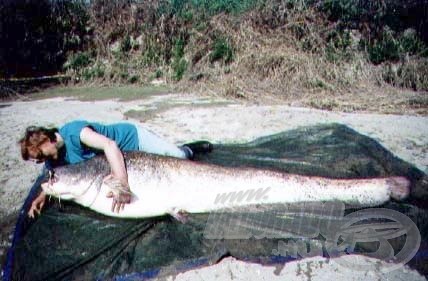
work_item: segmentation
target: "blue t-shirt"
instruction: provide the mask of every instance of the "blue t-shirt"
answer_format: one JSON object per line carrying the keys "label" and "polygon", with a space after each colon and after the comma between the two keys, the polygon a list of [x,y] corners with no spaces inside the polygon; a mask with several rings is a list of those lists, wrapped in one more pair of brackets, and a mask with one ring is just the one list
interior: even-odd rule
{"label": "blue t-shirt", "polygon": [[89,127],[99,134],[103,135],[112,140],[115,141],[121,151],[127,151],[138,150],[139,144],[137,129],[133,124],[127,123],[120,123],[109,125],[104,125],[97,123],[80,120],[68,123],[59,129],[59,133],[63,139],[65,147],[64,156],[64,162],[68,164],[75,164],[89,159],[93,157],[98,153],[103,152],[98,150],[88,147],[80,141],[80,134],[83,128]]}

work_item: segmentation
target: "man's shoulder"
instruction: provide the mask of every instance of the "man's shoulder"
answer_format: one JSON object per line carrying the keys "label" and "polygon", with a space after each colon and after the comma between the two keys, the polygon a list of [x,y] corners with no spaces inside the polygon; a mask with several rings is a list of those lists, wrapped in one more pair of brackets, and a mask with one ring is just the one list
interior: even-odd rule
{"label": "man's shoulder", "polygon": [[63,137],[68,135],[72,135],[76,134],[79,135],[81,130],[86,127],[90,125],[91,124],[87,121],[83,120],[74,120],[63,125],[59,130],[60,133]]}

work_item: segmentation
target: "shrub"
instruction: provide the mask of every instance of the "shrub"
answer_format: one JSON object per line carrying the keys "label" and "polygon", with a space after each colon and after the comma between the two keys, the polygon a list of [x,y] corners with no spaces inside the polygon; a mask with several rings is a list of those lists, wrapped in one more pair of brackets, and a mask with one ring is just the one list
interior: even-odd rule
{"label": "shrub", "polygon": [[210,62],[213,63],[213,62],[221,60],[223,63],[227,64],[233,61],[234,55],[234,51],[229,39],[222,37],[217,37],[214,41],[212,46],[212,50],[210,56]]}
{"label": "shrub", "polygon": [[68,59],[64,65],[64,69],[68,70],[69,69],[77,72],[81,69],[88,66],[91,62],[91,58],[87,52],[77,52],[79,53],[72,54]]}
{"label": "shrub", "polygon": [[330,18],[330,20],[336,21],[340,20],[345,22],[354,21],[361,16],[365,16],[370,13],[370,8],[377,5],[377,1],[373,1],[374,3],[369,6],[364,5],[364,1],[359,1],[337,0],[327,0],[322,2],[320,6],[321,10]]}
{"label": "shrub", "polygon": [[122,53],[126,53],[130,51],[132,47],[131,43],[131,39],[129,35],[126,35],[124,39],[121,42],[120,46],[120,50]]}
{"label": "shrub", "polygon": [[428,57],[428,49],[426,45],[424,43],[418,36],[415,30],[413,29],[406,29],[401,35],[399,39],[402,49],[402,51],[410,55],[419,55],[424,57]]}
{"label": "shrub", "polygon": [[149,36],[145,38],[144,46],[146,47],[142,50],[142,64],[145,66],[159,65],[161,63],[162,57],[162,49],[160,45],[154,36]]}
{"label": "shrub", "polygon": [[135,83],[139,81],[139,76],[134,74],[135,75],[131,75],[128,79],[128,83],[134,84]]}
{"label": "shrub", "polygon": [[105,74],[105,68],[103,65],[97,64],[91,67],[87,67],[82,70],[81,71],[81,76],[82,76],[84,80],[90,80],[98,78],[103,78]]}
{"label": "shrub", "polygon": [[173,75],[173,79],[177,81],[181,80],[183,76],[187,69],[188,64],[186,60],[183,58],[173,62],[172,67],[173,71],[174,71]]}
{"label": "shrub", "polygon": [[156,69],[155,73],[154,74],[154,78],[155,78],[157,79],[162,77],[163,75],[163,71],[160,69]]}
{"label": "shrub", "polygon": [[175,40],[175,44],[173,50],[173,59],[172,63],[173,75],[173,79],[177,81],[181,80],[184,74],[187,69],[188,64],[185,58],[184,57],[184,51],[185,43],[183,39],[180,38]]}
{"label": "shrub", "polygon": [[385,61],[398,61],[400,54],[400,42],[396,39],[393,31],[389,27],[385,27],[382,34],[380,38],[375,40],[374,43],[368,46],[368,52],[370,60],[374,63],[378,64]]}
{"label": "shrub", "polygon": [[129,73],[125,70],[123,70],[119,72],[119,77],[123,80],[127,80],[129,76]]}
{"label": "shrub", "polygon": [[174,59],[179,59],[183,57],[184,55],[184,51],[185,43],[183,39],[181,38],[177,39],[176,38],[173,50],[173,55]]}
{"label": "shrub", "polygon": [[382,76],[383,80],[392,85],[405,88],[409,88],[418,91],[428,91],[428,59],[423,58],[421,59],[412,59],[403,62],[399,64],[393,64],[389,63],[384,65]]}
{"label": "shrub", "polygon": [[385,27],[381,36],[379,39],[374,41],[375,42],[367,47],[370,59],[373,63],[378,64],[385,61],[397,61],[409,55],[413,55],[428,56],[428,50],[426,46],[418,37],[415,31],[411,29],[408,29],[400,34],[398,34],[387,27]]}
{"label": "shrub", "polygon": [[342,30],[344,31],[338,30],[340,31],[333,30],[327,37],[327,44],[325,50],[326,57],[328,61],[332,62],[345,61],[350,61],[352,58],[352,52],[356,50],[351,50],[352,41],[349,30]]}
{"label": "shrub", "polygon": [[[360,29],[364,35],[362,42],[362,46],[368,53],[369,58],[373,63],[378,64],[387,61],[397,61],[407,55],[417,54],[427,56],[426,46],[418,36],[425,36],[425,43],[427,39],[424,31],[427,21],[425,20],[426,14],[427,3],[423,1],[406,1],[386,0],[382,1],[360,0],[355,1],[341,0],[328,0],[319,2],[318,6],[327,16],[332,21],[336,22],[339,29]],[[408,16],[412,13],[412,17]]]}

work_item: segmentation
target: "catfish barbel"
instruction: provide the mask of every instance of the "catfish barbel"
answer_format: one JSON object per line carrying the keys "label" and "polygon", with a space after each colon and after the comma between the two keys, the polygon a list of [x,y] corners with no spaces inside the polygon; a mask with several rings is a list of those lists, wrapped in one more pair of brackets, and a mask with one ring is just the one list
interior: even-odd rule
{"label": "catfish barbel", "polygon": [[105,196],[111,191],[111,187],[104,182],[104,178],[110,174],[110,167],[105,157],[101,155],[84,162],[55,168],[56,181],[51,184],[43,183],[42,187],[45,192],[61,199],[74,201],[99,213],[114,217],[141,218],[158,216],[169,214],[176,216],[179,212],[202,213],[214,211],[227,208],[258,204],[267,204],[327,201],[337,201],[360,206],[371,206],[380,205],[388,201],[392,198],[399,200],[409,195],[409,181],[402,177],[391,177],[367,179],[334,179],[311,176],[305,176],[262,169],[235,167],[226,167],[210,164],[138,152],[125,152],[124,156],[128,174],[128,180],[132,195],[131,203],[118,213],[111,211],[112,199]]}

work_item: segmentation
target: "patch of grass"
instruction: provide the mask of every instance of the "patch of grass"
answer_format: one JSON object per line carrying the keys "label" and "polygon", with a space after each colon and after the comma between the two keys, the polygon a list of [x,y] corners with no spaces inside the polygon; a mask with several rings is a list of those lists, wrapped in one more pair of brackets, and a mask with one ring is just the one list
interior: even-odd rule
{"label": "patch of grass", "polygon": [[170,88],[163,86],[147,86],[143,87],[127,86],[123,86],[121,87],[71,87],[51,88],[39,93],[35,93],[30,96],[30,99],[42,99],[60,97],[76,99],[82,101],[95,101],[113,99],[117,99],[121,101],[126,101],[142,99],[152,96],[165,94],[170,92]]}
{"label": "patch of grass", "polygon": [[212,63],[216,61],[221,61],[226,64],[228,64],[233,61],[234,55],[234,50],[232,45],[230,41],[230,39],[223,37],[217,37],[213,43],[212,47],[212,51],[210,55],[210,62]]}
{"label": "patch of grass", "polygon": [[412,59],[403,62],[399,64],[394,64],[388,63],[383,65],[383,69],[382,76],[383,80],[392,85],[395,86],[412,89],[416,91],[428,91],[428,58],[422,58],[420,59]]}
{"label": "patch of grass", "polygon": [[157,115],[172,109],[175,108],[184,108],[184,109],[188,106],[194,108],[198,107],[203,108],[209,108],[228,105],[231,103],[227,102],[215,102],[211,101],[208,103],[193,103],[186,105],[181,104],[183,103],[171,103],[167,101],[165,102],[160,102],[155,104],[155,108],[153,108],[142,110],[137,110],[133,109],[125,112],[124,116],[138,120],[144,122],[151,119],[155,118]]}
{"label": "patch of grass", "polygon": [[144,49],[142,50],[141,57],[142,64],[145,66],[151,66],[155,65],[156,66],[160,64],[162,60],[163,56],[163,49],[161,45],[155,37],[155,36],[151,35],[144,38]]}
{"label": "patch of grass", "polygon": [[153,108],[142,110],[137,110],[133,109],[125,112],[124,116],[138,120],[142,122],[152,119],[158,114],[166,111],[175,107],[182,107],[182,105],[179,105],[171,104],[168,102],[161,102],[155,104],[155,108]]}
{"label": "patch of grass", "polygon": [[247,98],[245,94],[242,90],[237,84],[236,81],[232,80],[230,80],[225,83],[224,94],[227,98],[228,97],[236,99],[245,99]]}
{"label": "patch of grass", "polygon": [[208,14],[212,15],[217,14],[223,12],[228,13],[239,14],[249,10],[255,6],[259,1],[257,0],[198,0],[194,1],[196,6],[204,7],[203,8]]}
{"label": "patch of grass", "polygon": [[173,79],[177,81],[181,80],[184,74],[187,69],[188,64],[186,60],[183,58],[179,59],[177,59],[177,60],[173,62],[172,67],[174,72],[173,75]]}
{"label": "patch of grass", "polygon": [[325,55],[327,60],[334,63],[342,61],[347,61],[349,62],[352,58],[352,50],[350,49],[352,44],[350,33],[348,30],[342,31],[334,31],[329,32],[325,49]]}
{"label": "patch of grass", "polygon": [[221,13],[228,13],[236,15],[243,13],[249,10],[264,1],[256,0],[172,0],[164,3],[159,6],[158,10],[158,14],[167,13],[174,13],[179,17],[188,21],[195,19],[195,13],[197,13],[199,17],[206,17],[215,15]]}
{"label": "patch of grass", "polygon": [[153,109],[147,110],[137,110],[131,109],[133,110],[126,111],[124,114],[125,117],[135,119],[144,122],[153,118],[154,118],[157,112],[158,111]]}
{"label": "patch of grass", "polygon": [[172,65],[173,75],[173,79],[177,81],[181,80],[188,67],[188,63],[186,59],[184,57],[184,50],[185,44],[184,40],[180,38],[176,40],[175,45],[173,51],[173,60]]}
{"label": "patch of grass", "polygon": [[418,96],[420,97],[415,97],[408,100],[407,103],[407,104],[413,108],[423,108],[427,109],[428,107],[428,97],[426,96]]}
{"label": "patch of grass", "polygon": [[334,90],[334,87],[331,85],[330,85],[322,79],[318,77],[315,77],[311,79],[306,83],[308,83],[307,86],[310,90],[311,88],[315,89],[320,88],[318,89]]}
{"label": "patch of grass", "polygon": [[339,105],[336,101],[332,100],[327,100],[320,99],[322,100],[310,100],[308,104],[310,106],[317,109],[326,110],[331,111],[338,107],[339,107]]}

